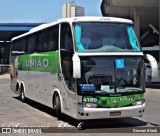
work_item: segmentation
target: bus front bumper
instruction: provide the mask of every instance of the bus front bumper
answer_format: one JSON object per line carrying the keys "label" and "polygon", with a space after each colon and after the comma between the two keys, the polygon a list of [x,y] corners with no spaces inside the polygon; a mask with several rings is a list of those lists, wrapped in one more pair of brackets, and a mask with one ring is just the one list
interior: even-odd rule
{"label": "bus front bumper", "polygon": [[144,114],[145,106],[145,102],[144,104],[136,106],[123,107],[119,108],[90,108],[82,107],[78,106],[78,108],[77,119],[80,120],[95,119],[99,119],[116,118],[129,117],[142,116],[143,112]]}

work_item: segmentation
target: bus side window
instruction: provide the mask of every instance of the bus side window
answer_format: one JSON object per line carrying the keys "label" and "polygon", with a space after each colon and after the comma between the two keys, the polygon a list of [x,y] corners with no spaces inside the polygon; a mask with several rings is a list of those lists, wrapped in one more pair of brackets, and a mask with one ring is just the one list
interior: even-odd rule
{"label": "bus side window", "polygon": [[19,53],[20,47],[19,41],[15,40],[14,42],[13,40],[12,49],[12,56],[17,56],[18,51]]}
{"label": "bus side window", "polygon": [[61,34],[61,38],[64,38],[60,41],[62,42],[61,47],[61,49],[64,49],[69,51],[73,51],[73,44],[71,30],[69,25],[63,24],[62,23]]}
{"label": "bus side window", "polygon": [[27,47],[26,38],[22,38],[20,41],[20,48],[21,50],[20,51],[24,53],[25,55]]}
{"label": "bus side window", "polygon": [[17,41],[13,41],[12,50],[12,52],[18,51],[18,42]]}
{"label": "bus side window", "polygon": [[49,37],[48,44],[48,51],[54,51],[58,50],[58,43],[59,29],[59,25],[55,26],[50,29],[49,28],[48,35],[48,39]]}
{"label": "bus side window", "polygon": [[47,51],[47,32],[45,31],[43,31],[39,33],[38,36],[38,52],[43,52]]}
{"label": "bus side window", "polygon": [[42,44],[43,48],[43,51],[46,52],[47,52],[49,47],[48,44],[48,31],[46,30],[44,31],[43,32],[43,46]]}
{"label": "bus side window", "polygon": [[41,31],[39,34],[38,32],[38,52],[42,52],[43,50],[43,45],[42,47],[43,43],[42,45],[43,36]]}
{"label": "bus side window", "polygon": [[36,39],[36,35],[31,35],[33,36],[29,37],[28,36],[27,43],[28,48],[27,53],[32,53],[37,52]]}

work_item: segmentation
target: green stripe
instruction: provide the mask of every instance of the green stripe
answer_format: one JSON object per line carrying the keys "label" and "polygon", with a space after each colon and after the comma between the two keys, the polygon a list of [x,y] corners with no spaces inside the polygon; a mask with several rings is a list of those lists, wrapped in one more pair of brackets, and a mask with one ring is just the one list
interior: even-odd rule
{"label": "green stripe", "polygon": [[[114,108],[114,101],[118,102],[118,106],[116,107],[124,107],[132,105],[132,103],[136,102],[144,98],[144,94],[134,94],[136,95],[121,96],[117,97],[113,97],[97,96],[83,96],[83,99],[82,99],[84,103],[92,103],[97,104],[97,106],[109,108]],[[98,101],[95,101],[96,100]]]}
{"label": "green stripe", "polygon": [[46,72],[58,73],[60,72],[59,57],[59,52],[57,51],[54,51],[50,52],[45,52],[41,53],[29,54],[19,56],[19,70],[29,71],[33,71]]}

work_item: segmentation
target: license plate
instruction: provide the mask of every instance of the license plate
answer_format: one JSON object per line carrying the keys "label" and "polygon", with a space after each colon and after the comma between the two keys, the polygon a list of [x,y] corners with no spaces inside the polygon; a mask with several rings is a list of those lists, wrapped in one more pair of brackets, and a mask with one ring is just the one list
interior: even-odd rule
{"label": "license plate", "polygon": [[121,115],[121,111],[118,111],[114,112],[110,112],[110,116],[117,116]]}

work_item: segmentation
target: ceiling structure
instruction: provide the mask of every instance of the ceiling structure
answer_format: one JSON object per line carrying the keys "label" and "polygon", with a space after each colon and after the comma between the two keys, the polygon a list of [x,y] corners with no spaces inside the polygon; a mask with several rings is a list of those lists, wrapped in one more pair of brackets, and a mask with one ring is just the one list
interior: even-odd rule
{"label": "ceiling structure", "polygon": [[0,41],[9,41],[14,37],[24,33],[27,32],[34,27],[38,26],[39,25],[44,23],[0,23]]}
{"label": "ceiling structure", "polygon": [[101,6],[102,15],[105,16],[112,16],[126,18],[133,20],[135,25],[137,25],[137,27],[136,29],[140,40],[143,47],[158,45],[159,43],[159,36],[155,33],[153,33],[153,28],[150,27],[151,25],[158,30],[159,30],[159,0],[103,0]]}

